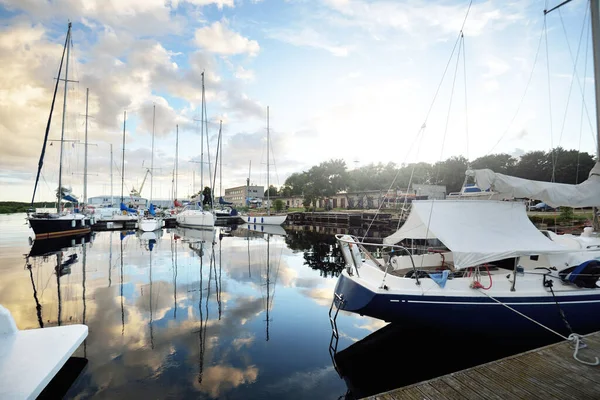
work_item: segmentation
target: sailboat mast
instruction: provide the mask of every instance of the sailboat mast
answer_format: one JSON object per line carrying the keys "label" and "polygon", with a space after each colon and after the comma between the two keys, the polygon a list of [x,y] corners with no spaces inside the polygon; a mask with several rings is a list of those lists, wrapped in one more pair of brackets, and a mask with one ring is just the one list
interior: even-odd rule
{"label": "sailboat mast", "polygon": [[177,199],[177,195],[178,177],[178,125],[176,125],[176,146],[175,165],[175,182],[174,195],[174,199]]}
{"label": "sailboat mast", "polygon": [[64,139],[64,135],[66,115],[66,106],[68,83],[68,74],[70,51],[71,29],[72,24],[69,22],[68,26],[67,39],[66,44],[67,42],[66,66],[65,70],[64,87],[63,110],[62,120],[61,135],[60,147],[59,170],[59,176],[57,196],[57,212],[60,212],[62,196],[62,163],[63,157]]}
{"label": "sailboat mast", "polygon": [[[203,192],[204,188],[203,181],[203,176],[204,154],[204,109],[205,95],[204,76],[204,72],[202,72],[201,77],[202,81],[201,104],[201,121],[200,119],[201,127],[201,149],[200,172],[200,181],[201,185],[200,192]],[[202,194],[201,198],[202,200]],[[203,208],[203,203],[202,206]]]}
{"label": "sailboat mast", "polygon": [[155,105],[153,105],[153,119],[152,138],[152,142],[151,167],[150,196],[150,204],[152,204],[153,196],[153,176],[154,170],[153,166],[154,154],[154,146],[155,126]]}
{"label": "sailboat mast", "polygon": [[126,111],[124,111],[123,129],[122,150],[122,165],[121,174],[122,178],[121,193],[121,203],[125,202],[124,201],[124,172],[125,152],[125,143],[126,123]]}
{"label": "sailboat mast", "polygon": [[267,106],[267,215],[270,215],[270,168],[269,164],[270,142],[269,121],[269,106]]}
{"label": "sailboat mast", "polygon": [[84,189],[83,200],[84,204],[87,204],[87,183],[88,161],[88,106],[89,92],[89,88],[86,88],[86,102],[85,125],[85,139],[84,162],[84,186],[83,191]]}
{"label": "sailboat mast", "polygon": [[219,195],[221,197],[223,196],[222,189],[222,161],[223,157],[222,150],[222,137],[221,139],[222,131],[222,120],[220,121],[219,136],[220,147],[219,149],[220,159],[219,157],[220,163],[219,167],[220,175]]}
{"label": "sailboat mast", "polygon": [[111,207],[114,207],[113,185],[113,146],[111,142],[110,147],[110,183],[111,203]]}
{"label": "sailboat mast", "polygon": [[[600,9],[600,0],[590,0],[590,7],[591,17],[592,39],[594,68],[596,119],[596,161],[600,163]],[[594,230],[596,231],[600,230],[600,222],[597,214],[598,210],[596,206],[593,209],[593,220]]]}
{"label": "sailboat mast", "polygon": [[50,111],[49,116],[46,127],[43,144],[40,156],[38,163],[38,168],[32,196],[31,206],[33,209],[37,188],[45,154],[48,137],[49,132],[50,128],[55,104],[57,91],[59,86],[61,72],[65,54],[65,51],[69,42],[70,34],[71,22],[68,25],[68,31],[66,37],[65,42],[57,76],[56,83],[54,89]]}

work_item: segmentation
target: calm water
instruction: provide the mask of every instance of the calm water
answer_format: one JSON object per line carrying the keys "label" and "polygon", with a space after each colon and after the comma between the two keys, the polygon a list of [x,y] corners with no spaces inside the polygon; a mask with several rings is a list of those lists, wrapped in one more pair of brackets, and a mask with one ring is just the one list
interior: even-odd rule
{"label": "calm water", "polygon": [[[204,233],[191,230],[164,230],[158,235],[121,232],[97,232],[84,244],[77,244],[55,254],[29,257],[27,266],[25,255],[47,251],[29,243],[33,233],[25,223],[25,214],[0,215],[0,303],[11,311],[20,329],[84,323],[89,326],[89,337],[73,356],[88,358],[87,366],[68,392],[68,398],[222,398],[265,399],[337,398],[347,393],[348,387],[335,371],[328,349],[331,334],[328,312],[341,261],[332,250],[333,237],[276,229],[271,235],[242,228]],[[338,348],[343,349],[385,325],[380,321],[348,314],[338,317],[341,336]],[[58,275],[54,270],[58,263],[62,266]]]}
{"label": "calm water", "polygon": [[[340,336],[335,364],[329,353],[331,334],[328,313],[337,276],[343,267],[341,255],[334,245],[333,234],[344,229],[272,227],[269,234],[244,227],[206,231],[183,229],[164,230],[157,235],[137,232],[98,232],[77,243],[63,242],[64,250],[48,255],[47,239],[30,245],[31,232],[25,223],[25,214],[0,216],[0,303],[11,311],[20,330],[81,323],[89,326],[89,337],[73,356],[89,360],[67,393],[66,398],[133,398],[317,399],[360,398],[449,373],[556,341],[555,337],[542,337],[534,342],[505,341],[480,337],[453,337],[451,332],[432,331],[412,326],[391,326],[377,320],[341,312],[337,320]],[[328,231],[323,235],[310,230]],[[371,233],[376,238],[385,233]]]}

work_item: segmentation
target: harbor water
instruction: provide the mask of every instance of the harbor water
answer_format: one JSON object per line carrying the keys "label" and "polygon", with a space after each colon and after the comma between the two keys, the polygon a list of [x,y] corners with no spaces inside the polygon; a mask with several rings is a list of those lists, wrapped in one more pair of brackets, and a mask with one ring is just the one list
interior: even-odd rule
{"label": "harbor water", "polygon": [[338,352],[333,357],[329,350],[332,334],[329,318],[329,310],[337,277],[345,264],[335,244],[334,232],[343,232],[342,228],[315,234],[316,227],[267,227],[242,225],[205,231],[178,228],[149,233],[134,231],[97,232],[77,238],[33,241],[33,233],[26,224],[24,214],[0,215],[0,303],[12,313],[20,330],[72,324],[87,324],[90,333],[73,357],[87,362],[62,389],[65,398],[93,398],[129,399],[136,398],[319,399],[360,398],[520,352],[549,343],[547,338],[535,343],[503,343],[482,338],[453,337],[451,332],[432,332],[409,326],[391,326],[382,321],[343,312],[337,318],[339,333]]}

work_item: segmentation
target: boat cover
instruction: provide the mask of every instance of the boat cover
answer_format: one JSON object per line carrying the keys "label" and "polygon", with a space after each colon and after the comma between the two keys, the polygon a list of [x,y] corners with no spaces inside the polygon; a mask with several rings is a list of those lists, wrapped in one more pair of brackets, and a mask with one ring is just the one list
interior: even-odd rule
{"label": "boat cover", "polygon": [[523,198],[539,200],[553,207],[565,206],[570,207],[589,207],[600,206],[600,163],[596,163],[590,172],[588,179],[579,184],[570,184],[546,182],[525,179],[493,172],[489,169],[469,170],[466,174],[474,177],[477,185],[481,190],[490,190],[512,198]]}
{"label": "boat cover", "polygon": [[464,268],[513,257],[546,253],[565,252],[565,248],[550,240],[533,225],[527,216],[524,204],[520,202],[483,200],[423,200],[412,202],[411,211],[405,223],[398,231],[384,239],[384,244],[393,244],[405,239],[439,239],[453,254],[455,268]]}

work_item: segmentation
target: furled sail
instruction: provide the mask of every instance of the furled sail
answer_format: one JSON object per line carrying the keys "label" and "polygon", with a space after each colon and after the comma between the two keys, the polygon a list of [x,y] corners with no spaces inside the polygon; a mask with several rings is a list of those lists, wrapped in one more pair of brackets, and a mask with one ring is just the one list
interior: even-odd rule
{"label": "furled sail", "polygon": [[570,184],[546,182],[524,179],[498,173],[496,173],[489,169],[469,170],[465,174],[474,177],[477,185],[481,190],[486,190],[490,189],[507,197],[533,199],[542,201],[552,207],[566,206],[569,207],[589,207],[600,206],[600,163],[596,163],[590,172],[588,179],[579,184]]}

